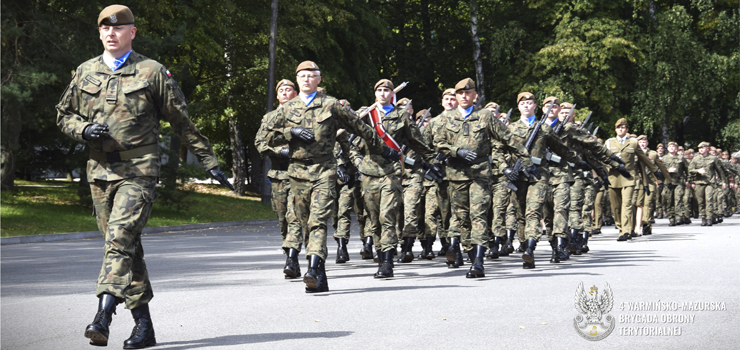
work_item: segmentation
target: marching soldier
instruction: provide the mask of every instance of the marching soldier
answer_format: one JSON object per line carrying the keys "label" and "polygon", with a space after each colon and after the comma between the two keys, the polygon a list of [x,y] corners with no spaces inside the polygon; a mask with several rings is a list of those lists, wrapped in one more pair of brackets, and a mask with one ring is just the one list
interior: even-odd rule
{"label": "marching soldier", "polygon": [[[418,158],[415,152],[405,145],[400,145],[405,154],[404,161],[406,170],[402,175],[402,197],[400,214],[402,214],[402,220],[400,220],[402,245],[401,255],[397,262],[406,263],[413,261],[414,257],[412,249],[415,239],[421,235],[421,225],[419,211],[421,201],[424,188],[423,184],[424,172],[421,159],[414,159]],[[410,121],[414,111],[411,102],[408,98],[403,98],[396,103],[396,108],[400,110],[405,110]],[[418,129],[412,121],[408,127]],[[423,137],[420,132],[421,139]]]}
{"label": "marching soldier", "polygon": [[342,128],[365,139],[370,152],[386,158],[399,159],[399,152],[387,146],[371,129],[343,107],[335,98],[325,95],[317,95],[317,88],[322,79],[319,68],[314,62],[304,61],[296,68],[297,80],[300,92],[299,96],[285,103],[283,110],[275,119],[271,130],[267,136],[267,144],[273,146],[289,143],[290,164],[288,169],[294,201],[294,210],[303,227],[307,227],[308,241],[305,254],[309,262],[308,270],[303,278],[307,293],[324,292],[329,290],[325,267],[325,261],[327,257],[326,236],[327,225],[336,195],[337,167],[333,152],[338,129]]}
{"label": "marching soldier", "polygon": [[672,181],[665,186],[662,197],[669,221],[669,226],[673,226],[685,224],[690,224],[686,211],[686,206],[684,200],[684,194],[686,186],[688,183],[688,163],[682,156],[677,153],[678,149],[676,142],[670,141],[668,144],[668,154],[663,156],[663,162],[672,178]]}
{"label": "marching soldier", "polygon": [[672,180],[668,171],[661,160],[659,158],[659,154],[655,151],[648,149],[649,143],[646,135],[640,135],[638,138],[638,144],[642,150],[655,166],[656,165],[662,174],[665,174],[666,179],[658,179],[660,185],[656,185],[656,182],[650,179],[651,172],[646,172],[646,183],[651,193],[645,195],[643,204],[642,202],[643,209],[641,221],[642,221],[642,234],[647,235],[652,234],[652,229],[651,222],[655,208],[655,197],[664,187],[663,181],[670,183]]}
{"label": "marching soldier", "polygon": [[465,78],[455,85],[455,92],[458,108],[447,113],[447,123],[437,129],[434,135],[434,144],[437,150],[451,157],[445,170],[450,182],[449,189],[452,213],[449,231],[450,249],[446,255],[448,267],[455,268],[461,257],[460,244],[461,240],[471,240],[473,249],[468,252],[473,264],[465,277],[472,278],[485,276],[483,262],[485,252],[488,241],[487,214],[491,204],[490,199],[491,191],[490,187],[491,167],[489,156],[492,152],[492,140],[499,140],[517,157],[523,159],[524,166],[531,167],[531,162],[528,158],[526,149],[520,145],[514,145],[509,132],[504,125],[494,118],[491,112],[486,109],[474,110],[474,100],[478,97],[473,79]]}
{"label": "marching soldier", "polygon": [[[450,241],[448,232],[451,216],[450,201],[448,188],[449,186],[449,179],[443,167],[442,181],[438,185],[438,199],[440,214],[440,223],[439,232],[440,240],[442,247],[436,256],[445,256],[450,246]],[[430,122],[428,128],[428,139],[430,143],[430,148],[434,149],[433,138],[439,128],[447,124],[447,114],[458,107],[458,103],[455,94],[455,89],[451,88],[443,91],[442,100],[442,105],[444,109],[443,113],[433,118]],[[461,258],[457,265],[462,266],[463,262]]]}
{"label": "marching soldier", "polygon": [[616,133],[616,137],[606,140],[605,145],[610,151],[621,159],[625,164],[623,165],[629,173],[629,177],[622,174],[615,167],[610,169],[608,179],[611,185],[609,188],[609,194],[612,212],[614,216],[617,228],[620,232],[618,241],[625,241],[631,238],[631,232],[633,225],[634,204],[633,199],[633,195],[638,177],[638,169],[637,162],[641,163],[651,171],[655,172],[656,177],[662,178],[662,175],[658,169],[650,160],[639,147],[637,140],[627,137],[627,133],[629,129],[627,120],[621,117],[615,125]]}
{"label": "marching soldier", "polygon": [[711,226],[716,222],[713,222],[714,209],[713,207],[712,196],[714,189],[713,179],[718,175],[721,179],[723,186],[726,180],[725,175],[717,159],[709,154],[710,143],[706,142],[701,142],[698,146],[699,154],[694,156],[689,166],[689,173],[693,175],[694,179],[694,183],[691,187],[695,190],[695,194],[698,204],[698,210],[702,220],[701,226]]}
{"label": "marching soldier", "polygon": [[116,305],[124,302],[136,322],[131,337],[124,342],[124,349],[137,349],[156,345],[156,340],[148,305],[153,295],[145,262],[141,239],[141,233],[149,218],[153,203],[159,197],[155,190],[160,173],[159,140],[160,120],[167,121],[204,168],[221,183],[230,187],[207,138],[200,134],[189,118],[186,107],[187,100],[168,70],[159,63],[132,50],[132,42],[137,32],[132,11],[127,6],[111,5],[101,10],[97,22],[104,53],[80,65],[57,105],[57,124],[61,131],[77,141],[88,142],[90,153],[87,170],[98,226],[105,240],[103,262],[97,283],[98,311],[93,321],[85,330],[85,337],[90,339],[90,345],[107,346],[109,328]]}

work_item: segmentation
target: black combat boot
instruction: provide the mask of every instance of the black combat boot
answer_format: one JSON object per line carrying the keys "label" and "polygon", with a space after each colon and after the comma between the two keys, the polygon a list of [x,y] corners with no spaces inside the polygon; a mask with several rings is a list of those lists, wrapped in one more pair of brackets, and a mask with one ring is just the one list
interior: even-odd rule
{"label": "black combat boot", "polygon": [[299,251],[295,249],[291,248],[286,251],[287,256],[285,266],[283,271],[285,275],[285,279],[294,279],[300,277],[301,274],[299,261],[298,259]]}
{"label": "black combat boot", "polygon": [[471,247],[471,250],[468,250],[466,253],[468,257],[466,261],[472,263],[474,261],[475,257],[475,252]]}
{"label": "black combat boot", "polygon": [[488,253],[486,257],[491,260],[494,260],[499,258],[499,254],[498,254],[500,243],[501,242],[500,237],[494,237],[492,241],[489,241],[489,249]]}
{"label": "black combat boot", "polygon": [[584,231],[582,239],[581,250],[584,254],[585,253],[589,252],[590,248],[587,246],[588,240],[590,235],[588,231]]}
{"label": "black combat boot", "polygon": [[474,245],[473,249],[470,251],[474,252],[474,256],[473,260],[472,265],[469,271],[466,275],[466,278],[474,278],[485,277],[484,268],[484,257],[486,249],[483,245]]}
{"label": "black combat boot", "polygon": [[460,246],[459,238],[454,237],[450,239],[450,246],[445,256],[447,260],[446,262],[449,268],[457,268],[464,265],[463,258]]}
{"label": "black combat boot", "polygon": [[536,241],[533,237],[525,241],[526,249],[522,256],[523,262],[523,269],[530,269],[535,268],[535,261],[533,252],[536,247]]}
{"label": "black combat boot", "polygon": [[135,325],[130,336],[124,343],[123,349],[141,349],[147,347],[156,345],[155,334],[149,310],[148,304],[144,304],[131,310],[131,313],[135,321]]}
{"label": "black combat boot", "polygon": [[722,216],[718,216],[717,219],[718,223],[717,221],[718,225],[719,223],[723,223],[723,218]]}
{"label": "black combat boot", "polygon": [[602,229],[598,228],[592,231],[592,235],[596,235],[601,234],[601,230]]}
{"label": "black combat boot", "polygon": [[316,255],[309,255],[309,264],[307,272],[304,276],[303,280],[306,285],[305,290],[306,293],[313,293],[329,291],[328,282],[325,270],[325,261]]}
{"label": "black combat boot", "polygon": [[579,254],[575,254],[577,250],[577,237],[579,236],[578,231],[577,229],[571,229],[569,242],[568,249],[570,254],[581,255]]}
{"label": "black combat boot", "polygon": [[393,277],[393,258],[392,251],[387,251],[385,252],[379,252],[378,254],[380,261],[378,271],[375,273],[374,278],[388,278]]}
{"label": "black combat boot", "polygon": [[109,333],[109,327],[112,321],[112,315],[115,314],[115,307],[117,303],[116,298],[110,294],[104,293],[99,296],[99,304],[97,312],[92,323],[88,325],[85,331],[85,337],[90,339],[90,345],[101,346],[107,346],[107,344]]}
{"label": "black combat boot", "polygon": [[422,257],[425,259],[430,260],[435,259],[436,255],[433,250],[433,246],[435,239],[434,237],[429,237],[425,240],[426,242],[426,246],[422,252]]}
{"label": "black combat boot", "polygon": [[572,254],[577,255],[582,255],[581,245],[583,240],[583,236],[577,232],[576,231],[576,235],[574,238],[576,247],[576,251]]}
{"label": "black combat boot", "polygon": [[509,255],[515,251],[513,245],[514,240],[516,235],[516,231],[514,230],[507,230],[508,241],[507,242],[506,251]]}
{"label": "black combat boot", "polygon": [[401,255],[398,259],[398,263],[408,263],[414,261],[414,256],[412,250],[414,244],[415,238],[413,237],[404,238],[404,240],[402,247]]}
{"label": "black combat boot", "polygon": [[560,261],[565,261],[569,260],[570,253],[569,253],[568,249],[569,241],[567,238],[559,237],[557,239],[558,245],[558,249],[559,257]]}
{"label": "black combat boot", "polygon": [[[672,227],[677,225],[678,224],[674,217],[671,217],[669,220],[669,226],[671,226]],[[681,220],[680,224],[684,223]]]}
{"label": "black combat boot", "polygon": [[508,244],[508,237],[505,235],[501,237],[499,237],[500,247],[498,254],[499,257],[506,256],[510,255],[507,248]]}
{"label": "black combat boot", "polygon": [[712,219],[707,219],[707,226],[712,226],[717,223],[716,220],[716,218],[710,218]]}
{"label": "black combat boot", "polygon": [[344,238],[337,238],[336,241],[338,246],[337,248],[336,259],[336,263],[341,264],[341,263],[345,263],[350,260],[350,258],[347,250],[347,246],[348,240]]}
{"label": "black combat boot", "polygon": [[643,228],[643,235],[651,235],[652,233],[652,226],[650,225],[645,225]]}
{"label": "black combat boot", "polygon": [[440,240],[442,246],[440,250],[437,254],[437,256],[446,256],[447,251],[448,252],[450,245],[449,240],[450,239],[441,237]]}
{"label": "black combat boot", "polygon": [[550,242],[552,253],[550,261],[552,263],[560,263],[561,261],[559,255],[558,239],[554,236],[553,238]]}
{"label": "black combat boot", "polygon": [[369,236],[364,239],[363,243],[363,247],[360,252],[360,254],[363,260],[369,259],[373,259],[373,255],[374,245],[372,236]]}
{"label": "black combat boot", "polygon": [[702,221],[701,226],[707,226],[707,220],[704,218],[702,218]]}

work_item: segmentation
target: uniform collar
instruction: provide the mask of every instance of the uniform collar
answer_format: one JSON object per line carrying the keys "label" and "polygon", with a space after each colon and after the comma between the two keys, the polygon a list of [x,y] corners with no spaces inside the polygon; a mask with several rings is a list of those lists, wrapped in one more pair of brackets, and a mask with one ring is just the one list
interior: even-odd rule
{"label": "uniform collar", "polygon": [[534,116],[527,117],[526,120],[520,118],[520,119],[527,127],[531,127],[532,125],[535,121],[535,116],[533,115]]}
{"label": "uniform collar", "polygon": [[314,91],[313,93],[309,94],[299,93],[299,96],[306,106],[308,106],[312,103],[316,96],[318,91]]}
{"label": "uniform collar", "polygon": [[381,106],[377,107],[385,114],[383,115],[387,115],[393,111],[395,107],[391,104],[385,106]]}
{"label": "uniform collar", "polygon": [[474,106],[470,106],[469,108],[465,109],[461,108],[463,107],[458,106],[457,109],[460,114],[463,118],[463,119],[467,119],[470,114],[472,114]]}

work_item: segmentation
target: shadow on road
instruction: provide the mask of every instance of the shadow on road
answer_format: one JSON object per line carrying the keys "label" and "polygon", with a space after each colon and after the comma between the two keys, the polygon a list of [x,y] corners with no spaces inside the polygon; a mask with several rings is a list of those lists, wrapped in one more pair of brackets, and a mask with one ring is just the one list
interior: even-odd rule
{"label": "shadow on road", "polygon": [[249,334],[241,335],[231,335],[188,341],[181,341],[157,343],[157,348],[176,349],[211,348],[219,346],[242,345],[269,342],[298,339],[317,338],[338,338],[352,335],[355,332],[345,331],[337,331],[335,332],[296,332],[274,333]]}

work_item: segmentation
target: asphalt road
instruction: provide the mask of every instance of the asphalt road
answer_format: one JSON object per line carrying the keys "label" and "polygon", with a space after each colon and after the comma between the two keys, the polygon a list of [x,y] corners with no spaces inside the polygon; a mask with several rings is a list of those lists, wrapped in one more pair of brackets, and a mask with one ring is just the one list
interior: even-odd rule
{"label": "asphalt road", "polygon": [[[147,235],[143,237],[146,260],[156,297],[150,303],[159,349],[207,349],[284,348],[288,349],[377,348],[494,348],[575,349],[645,347],[653,349],[738,349],[740,259],[734,254],[740,250],[740,219],[737,215],[714,227],[687,226],[667,227],[667,220],[658,220],[652,236],[639,237],[629,242],[616,242],[616,230],[610,226],[590,242],[591,252],[558,265],[549,263],[550,246],[542,242],[535,251],[537,268],[523,271],[519,255],[486,262],[486,278],[465,279],[468,264],[461,269],[448,269],[441,258],[396,265],[394,279],[377,280],[372,277],[378,265],[360,259],[356,226],[350,245],[351,261],[341,266],[333,262],[336,245],[330,239],[330,257],[327,265],[330,293],[306,294],[301,280],[284,280],[282,272],[283,260],[277,223]],[[91,349],[82,333],[96,312],[95,283],[102,259],[103,239],[10,245],[1,247],[1,349]],[[595,286],[602,297],[608,282],[613,294],[613,309],[607,312],[617,321],[614,331],[601,341],[589,341],[579,336],[574,326],[576,289],[582,282],[587,293]],[[120,305],[111,326],[110,348],[121,348],[134,324],[129,312]],[[658,306],[658,310],[629,307],[641,303]],[[642,333],[669,331],[680,335],[646,335]],[[303,273],[307,262],[301,259]]]}

